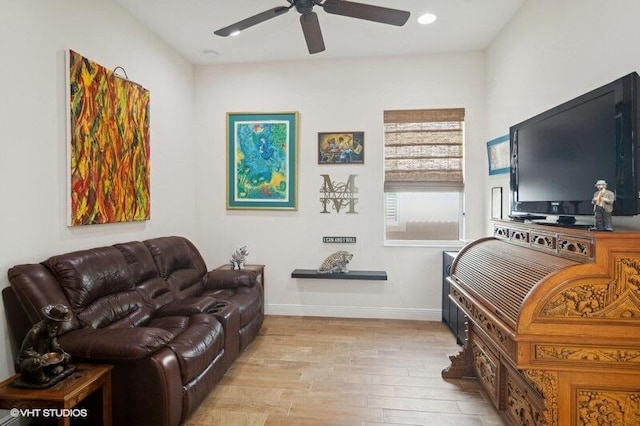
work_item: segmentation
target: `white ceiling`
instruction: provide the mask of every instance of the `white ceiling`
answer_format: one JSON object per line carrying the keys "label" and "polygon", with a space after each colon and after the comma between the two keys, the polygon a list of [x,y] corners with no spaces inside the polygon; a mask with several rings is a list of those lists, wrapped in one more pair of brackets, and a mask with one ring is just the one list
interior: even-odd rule
{"label": "white ceiling", "polygon": [[[318,58],[344,58],[374,56],[426,54],[484,50],[526,0],[357,0],[357,2],[409,11],[412,15],[403,27],[399,27],[329,14],[316,5],[314,9],[318,16],[326,48],[325,52],[309,55],[299,21],[299,15],[295,9],[246,30],[237,37],[219,37],[212,33],[218,29],[277,6],[290,6],[286,0],[115,0],[145,25],[194,64],[211,64],[295,60],[312,60]],[[417,17],[427,11],[439,16],[435,23],[425,26],[417,23]]]}

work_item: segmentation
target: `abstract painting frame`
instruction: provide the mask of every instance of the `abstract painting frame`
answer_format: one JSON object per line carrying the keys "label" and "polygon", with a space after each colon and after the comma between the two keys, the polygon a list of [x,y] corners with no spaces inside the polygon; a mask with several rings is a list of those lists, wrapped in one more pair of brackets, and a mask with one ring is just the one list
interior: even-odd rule
{"label": "abstract painting frame", "polygon": [[140,85],[117,75],[112,71],[71,50],[66,50],[68,119],[67,125],[69,212],[68,225],[75,226],[110,223],[144,221],[150,220],[150,92]]}
{"label": "abstract painting frame", "polygon": [[359,131],[355,132],[318,132],[318,164],[364,164],[364,152],[365,145],[364,132]]}
{"label": "abstract painting frame", "polygon": [[510,169],[509,135],[507,134],[491,140],[487,144],[487,151],[489,170],[489,175],[493,175],[509,173]]}
{"label": "abstract painting frame", "polygon": [[227,209],[260,210],[297,210],[297,176],[298,112],[227,113],[226,118],[227,152]]}

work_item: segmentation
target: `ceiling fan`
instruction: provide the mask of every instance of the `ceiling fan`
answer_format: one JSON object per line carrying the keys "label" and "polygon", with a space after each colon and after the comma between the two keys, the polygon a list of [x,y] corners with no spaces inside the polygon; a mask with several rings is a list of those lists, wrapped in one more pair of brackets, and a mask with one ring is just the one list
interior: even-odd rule
{"label": "ceiling fan", "polygon": [[410,12],[394,9],[370,5],[343,0],[285,0],[291,5],[275,7],[215,31],[214,34],[225,37],[230,35],[234,35],[243,30],[283,14],[295,7],[300,14],[300,22],[307,46],[310,54],[321,52],[325,50],[322,34],[317,15],[313,10],[313,6],[320,6],[328,13],[398,26],[404,25],[410,16]]}

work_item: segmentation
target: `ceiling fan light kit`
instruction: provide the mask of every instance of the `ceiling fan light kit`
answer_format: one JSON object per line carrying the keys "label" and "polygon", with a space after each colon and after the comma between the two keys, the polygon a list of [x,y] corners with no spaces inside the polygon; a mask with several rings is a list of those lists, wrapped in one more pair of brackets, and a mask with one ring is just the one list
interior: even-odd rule
{"label": "ceiling fan light kit", "polygon": [[317,15],[313,10],[313,6],[319,6],[327,13],[397,26],[403,26],[408,20],[411,12],[343,0],[287,0],[291,5],[276,7],[265,11],[215,31],[214,34],[225,37],[236,34],[241,31],[281,15],[294,8],[300,13],[300,21],[304,37],[310,54],[314,54],[324,51],[325,47]]}

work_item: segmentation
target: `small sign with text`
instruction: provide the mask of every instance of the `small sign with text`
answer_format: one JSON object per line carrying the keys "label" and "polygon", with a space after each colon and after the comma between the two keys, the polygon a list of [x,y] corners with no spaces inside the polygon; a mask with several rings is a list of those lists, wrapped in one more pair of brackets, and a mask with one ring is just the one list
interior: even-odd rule
{"label": "small sign with text", "polygon": [[323,243],[356,243],[356,237],[336,236],[327,236],[323,237]]}

